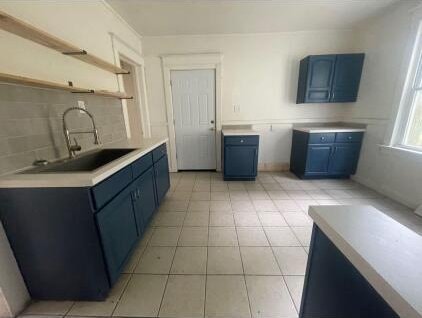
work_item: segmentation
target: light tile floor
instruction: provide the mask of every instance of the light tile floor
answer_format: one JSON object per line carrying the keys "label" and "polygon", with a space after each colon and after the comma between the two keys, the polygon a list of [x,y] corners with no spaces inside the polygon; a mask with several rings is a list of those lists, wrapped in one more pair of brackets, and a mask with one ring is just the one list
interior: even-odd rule
{"label": "light tile floor", "polygon": [[367,204],[372,205],[422,235],[422,219],[405,207],[350,180],[320,180],[310,181],[300,180],[288,173],[260,173],[256,182],[224,182],[220,173],[200,172],[185,172],[171,175],[171,188],[166,198],[126,267],[125,271],[106,300],[102,302],[34,302],[22,315],[43,316],[78,316],[171,317],[297,317],[300,304],[312,224],[307,212],[310,205],[337,204]]}

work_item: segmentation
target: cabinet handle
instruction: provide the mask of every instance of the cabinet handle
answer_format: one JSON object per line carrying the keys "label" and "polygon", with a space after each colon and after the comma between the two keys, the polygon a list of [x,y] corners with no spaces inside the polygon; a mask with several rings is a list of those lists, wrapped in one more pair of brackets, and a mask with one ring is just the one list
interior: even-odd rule
{"label": "cabinet handle", "polygon": [[136,201],[135,194],[135,192],[131,192],[131,197],[132,201]]}
{"label": "cabinet handle", "polygon": [[141,191],[138,187],[137,191],[138,199],[142,198],[141,197]]}
{"label": "cabinet handle", "polygon": [[242,139],[241,138],[240,143],[243,143],[245,141]]}
{"label": "cabinet handle", "polygon": [[351,140],[352,138],[352,136],[348,136],[348,140]]}
{"label": "cabinet handle", "polygon": [[325,140],[325,137],[323,136],[322,135],[321,140]]}
{"label": "cabinet handle", "polygon": [[334,100],[335,96],[335,94],[336,93],[332,92],[332,96],[331,99]]}

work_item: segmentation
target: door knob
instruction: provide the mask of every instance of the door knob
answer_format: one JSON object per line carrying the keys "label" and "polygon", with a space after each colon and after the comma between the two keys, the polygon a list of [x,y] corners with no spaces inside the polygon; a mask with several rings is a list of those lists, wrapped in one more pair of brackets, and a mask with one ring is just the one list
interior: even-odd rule
{"label": "door knob", "polygon": [[211,120],[210,123],[213,124],[214,124],[214,120]]}

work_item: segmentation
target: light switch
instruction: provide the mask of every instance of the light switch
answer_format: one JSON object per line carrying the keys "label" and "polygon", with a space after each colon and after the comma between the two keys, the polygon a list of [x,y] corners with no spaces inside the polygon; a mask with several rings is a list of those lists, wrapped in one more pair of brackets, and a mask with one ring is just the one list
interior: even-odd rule
{"label": "light switch", "polygon": [[239,104],[232,105],[234,106],[234,112],[240,112],[241,110],[241,108]]}

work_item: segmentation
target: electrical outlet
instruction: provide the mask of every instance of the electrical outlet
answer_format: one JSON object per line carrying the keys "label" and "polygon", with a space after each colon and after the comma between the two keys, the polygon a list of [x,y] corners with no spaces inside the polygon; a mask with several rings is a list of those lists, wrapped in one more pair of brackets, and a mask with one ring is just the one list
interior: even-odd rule
{"label": "electrical outlet", "polygon": [[[79,100],[78,101],[78,107],[83,109],[86,110],[86,108],[85,101]],[[81,111],[79,111],[80,114],[81,112],[81,114],[85,112]]]}

